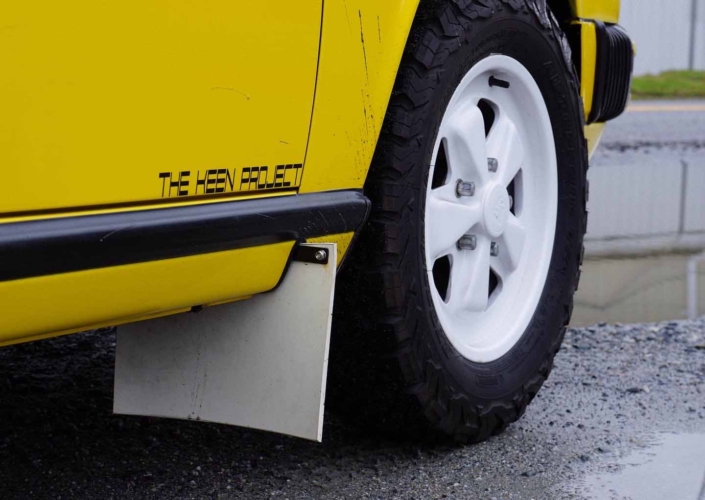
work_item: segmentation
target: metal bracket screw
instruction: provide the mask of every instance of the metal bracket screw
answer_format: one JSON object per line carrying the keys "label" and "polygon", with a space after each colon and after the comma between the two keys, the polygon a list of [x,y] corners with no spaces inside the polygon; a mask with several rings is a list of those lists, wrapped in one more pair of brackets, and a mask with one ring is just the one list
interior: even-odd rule
{"label": "metal bracket screw", "polygon": [[324,250],[318,250],[315,254],[315,259],[318,261],[322,261],[326,259],[327,255],[326,251]]}

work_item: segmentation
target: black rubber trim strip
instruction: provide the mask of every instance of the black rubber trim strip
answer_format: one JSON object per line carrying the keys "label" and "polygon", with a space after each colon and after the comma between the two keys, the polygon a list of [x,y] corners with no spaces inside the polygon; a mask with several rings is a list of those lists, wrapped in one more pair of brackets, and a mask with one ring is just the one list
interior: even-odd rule
{"label": "black rubber trim strip", "polygon": [[370,209],[370,201],[359,191],[347,190],[178,207],[86,216],[78,216],[35,221],[0,224],[0,281],[10,280],[202,254],[289,241],[301,241],[310,238],[356,231],[364,224]]}
{"label": "black rubber trim strip", "polygon": [[592,110],[586,123],[603,122],[611,120],[622,114],[628,102],[631,84],[631,77],[633,69],[633,50],[631,41],[627,33],[618,25],[608,25],[598,20],[593,21],[596,30],[597,54]]}

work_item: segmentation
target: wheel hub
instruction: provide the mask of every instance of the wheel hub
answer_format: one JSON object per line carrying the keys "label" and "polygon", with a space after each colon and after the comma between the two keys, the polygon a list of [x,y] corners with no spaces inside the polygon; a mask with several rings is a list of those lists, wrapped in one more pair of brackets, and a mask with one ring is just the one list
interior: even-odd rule
{"label": "wheel hub", "polygon": [[483,207],[483,223],[485,230],[490,237],[497,238],[501,236],[505,229],[510,212],[509,195],[505,187],[497,184],[488,187],[488,192],[484,198]]}

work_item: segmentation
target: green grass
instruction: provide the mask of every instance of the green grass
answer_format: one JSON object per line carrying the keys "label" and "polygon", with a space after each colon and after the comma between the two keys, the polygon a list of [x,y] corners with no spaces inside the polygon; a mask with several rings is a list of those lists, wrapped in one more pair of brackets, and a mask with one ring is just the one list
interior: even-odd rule
{"label": "green grass", "polygon": [[657,75],[647,75],[633,78],[632,87],[632,98],[637,99],[670,98],[705,98],[705,71],[668,71]]}

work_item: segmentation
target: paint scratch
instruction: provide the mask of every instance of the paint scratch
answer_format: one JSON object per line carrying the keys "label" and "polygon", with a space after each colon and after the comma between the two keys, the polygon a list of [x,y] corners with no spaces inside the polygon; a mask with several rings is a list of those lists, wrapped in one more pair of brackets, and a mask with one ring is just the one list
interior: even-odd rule
{"label": "paint scratch", "polygon": [[361,11],[359,10],[360,32],[362,46],[365,68],[366,76],[368,83],[369,81],[369,76],[367,60],[365,44],[362,19]]}
{"label": "paint scratch", "polygon": [[119,232],[131,229],[131,228],[135,227],[134,223],[133,225],[131,225],[119,228],[108,233],[100,239],[100,242],[104,242],[106,240],[111,236]]}
{"label": "paint scratch", "polygon": [[237,93],[243,96],[249,101],[251,98],[251,96],[243,92],[231,87],[220,87],[216,86],[211,88],[212,91],[221,90],[238,92]]}
{"label": "paint scratch", "polygon": [[347,4],[344,0],[343,2],[348,28],[351,35],[352,35],[351,22],[349,16],[347,6]]}
{"label": "paint scratch", "polygon": [[378,36],[379,42],[381,43],[382,41],[381,28],[379,15],[378,17],[377,15]]}

